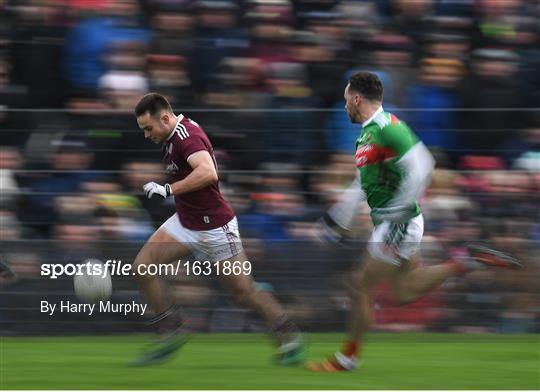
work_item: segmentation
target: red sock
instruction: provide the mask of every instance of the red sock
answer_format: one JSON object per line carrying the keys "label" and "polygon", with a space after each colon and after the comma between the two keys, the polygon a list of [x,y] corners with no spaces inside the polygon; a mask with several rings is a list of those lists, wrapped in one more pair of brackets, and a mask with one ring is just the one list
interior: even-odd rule
{"label": "red sock", "polygon": [[360,344],[354,341],[345,341],[342,348],[341,352],[346,356],[351,357],[357,357],[360,346]]}
{"label": "red sock", "polygon": [[443,263],[443,265],[445,265],[449,267],[458,275],[464,275],[471,271],[470,270],[470,269],[458,260],[450,260]]}

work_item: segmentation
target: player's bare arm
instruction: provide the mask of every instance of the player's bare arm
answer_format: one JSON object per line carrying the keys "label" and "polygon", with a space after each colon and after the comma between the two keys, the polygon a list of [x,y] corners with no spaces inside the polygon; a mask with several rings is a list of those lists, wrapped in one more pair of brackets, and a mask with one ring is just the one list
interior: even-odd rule
{"label": "player's bare arm", "polygon": [[190,155],[186,160],[193,170],[187,177],[170,185],[171,189],[173,195],[177,195],[196,191],[212,184],[218,181],[218,175],[212,157],[207,151],[201,150]]}

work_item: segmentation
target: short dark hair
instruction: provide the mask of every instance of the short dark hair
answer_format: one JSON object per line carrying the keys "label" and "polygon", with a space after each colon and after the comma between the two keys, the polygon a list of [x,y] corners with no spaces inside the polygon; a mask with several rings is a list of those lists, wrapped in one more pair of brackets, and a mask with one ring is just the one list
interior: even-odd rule
{"label": "short dark hair", "polygon": [[153,116],[163,110],[166,110],[172,113],[173,111],[171,106],[167,99],[163,95],[156,93],[148,93],[141,98],[137,104],[134,111],[136,117],[141,116],[148,112],[152,116]]}
{"label": "short dark hair", "polygon": [[376,101],[381,102],[383,98],[383,86],[381,81],[377,75],[373,73],[369,72],[357,72],[350,77],[349,82],[350,87],[348,88],[357,92],[363,96],[367,99],[371,101]]}

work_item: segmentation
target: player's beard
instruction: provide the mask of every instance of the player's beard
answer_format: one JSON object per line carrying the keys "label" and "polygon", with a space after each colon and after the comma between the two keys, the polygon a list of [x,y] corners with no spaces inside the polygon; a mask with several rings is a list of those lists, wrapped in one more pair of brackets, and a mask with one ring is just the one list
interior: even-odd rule
{"label": "player's beard", "polygon": [[347,114],[349,118],[351,123],[353,124],[357,122],[356,119],[356,113],[354,113],[351,111],[347,110]]}

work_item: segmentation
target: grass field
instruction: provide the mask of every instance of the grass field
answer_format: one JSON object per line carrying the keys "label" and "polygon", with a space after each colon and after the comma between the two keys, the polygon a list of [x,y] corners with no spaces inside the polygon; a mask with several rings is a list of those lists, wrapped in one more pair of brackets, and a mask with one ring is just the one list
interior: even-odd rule
{"label": "grass field", "polygon": [[[325,374],[311,373],[301,368],[280,368],[271,362],[273,350],[265,336],[254,334],[202,334],[195,336],[182,350],[174,360],[158,366],[142,368],[127,368],[126,363],[136,355],[151,336],[123,336],[0,338],[0,389],[414,389],[540,389],[539,335],[504,336],[492,335],[424,334],[372,334],[364,346],[364,365],[357,371],[344,374]],[[309,336],[309,359],[318,359],[335,351],[339,343],[341,334],[314,334]]]}

